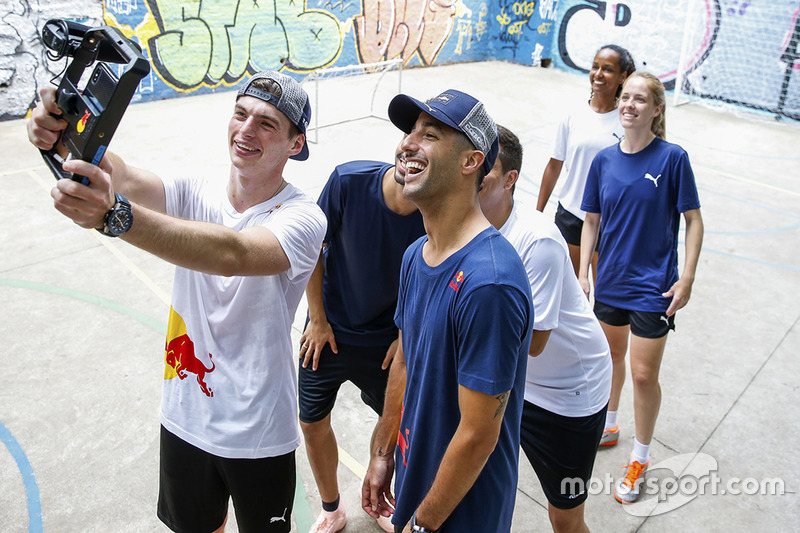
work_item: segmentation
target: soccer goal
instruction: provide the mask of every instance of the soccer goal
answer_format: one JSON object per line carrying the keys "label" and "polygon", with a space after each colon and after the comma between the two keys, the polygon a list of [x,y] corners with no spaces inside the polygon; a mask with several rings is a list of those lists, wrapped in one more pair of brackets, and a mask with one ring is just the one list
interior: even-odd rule
{"label": "soccer goal", "polygon": [[766,116],[800,122],[800,4],[795,0],[779,0],[752,2],[721,2],[717,0],[689,0],[680,59],[676,76],[674,104],[679,105],[690,102],[733,110],[750,110]]}
{"label": "soccer goal", "polygon": [[[319,130],[338,125],[370,118],[388,120],[388,105],[393,97],[402,92],[402,81],[403,59],[397,59],[322,69],[313,72],[301,82],[312,101],[312,124],[307,128],[308,140],[313,143],[318,143]],[[313,140],[311,134],[313,130]]]}

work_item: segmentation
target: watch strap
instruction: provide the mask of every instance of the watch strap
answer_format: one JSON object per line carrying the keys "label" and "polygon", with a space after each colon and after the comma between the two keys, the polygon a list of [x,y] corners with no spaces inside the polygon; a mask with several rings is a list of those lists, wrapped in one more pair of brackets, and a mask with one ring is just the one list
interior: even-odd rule
{"label": "watch strap", "polygon": [[438,533],[438,529],[435,530],[426,528],[417,524],[416,521],[416,510],[412,516],[410,526],[412,533]]}

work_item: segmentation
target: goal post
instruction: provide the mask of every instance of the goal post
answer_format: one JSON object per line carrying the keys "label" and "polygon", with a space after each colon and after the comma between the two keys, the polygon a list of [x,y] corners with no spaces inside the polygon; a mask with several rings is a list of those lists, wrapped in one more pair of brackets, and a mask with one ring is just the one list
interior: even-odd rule
{"label": "goal post", "polygon": [[773,118],[800,122],[800,3],[796,0],[778,0],[751,2],[722,2],[718,0],[689,0],[674,93],[674,106],[692,102],[737,112],[746,111]]}
{"label": "goal post", "polygon": [[[383,61],[320,69],[309,74],[302,82],[312,101],[312,123],[307,129],[308,141],[317,144],[319,140],[319,130],[330,127],[369,118],[388,120],[388,102],[396,95],[402,92],[402,78],[403,62],[402,58]],[[309,134],[313,130],[313,140]],[[396,78],[394,84],[391,78]]]}

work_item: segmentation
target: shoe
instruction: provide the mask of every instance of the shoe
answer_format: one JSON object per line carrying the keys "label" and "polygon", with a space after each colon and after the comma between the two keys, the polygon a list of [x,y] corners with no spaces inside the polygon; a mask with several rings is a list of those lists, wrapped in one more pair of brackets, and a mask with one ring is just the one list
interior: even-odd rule
{"label": "shoe", "polygon": [[344,528],[347,522],[346,512],[341,504],[336,511],[330,512],[322,510],[316,521],[309,530],[309,533],[334,533],[339,531]]}
{"label": "shoe", "polygon": [[391,521],[391,516],[387,517],[381,516],[376,520],[378,525],[384,532],[389,533],[394,533],[395,529]]}
{"label": "shoe", "polygon": [[649,464],[649,460],[645,465],[633,460],[629,465],[626,466],[627,470],[625,476],[618,481],[615,487],[615,491],[614,495],[616,500],[623,504],[627,504],[635,502],[639,497],[641,488],[646,476],[646,470]]}
{"label": "shoe", "polygon": [[619,425],[615,425],[613,429],[604,429],[599,445],[601,447],[608,446],[612,446],[617,444],[619,439]]}

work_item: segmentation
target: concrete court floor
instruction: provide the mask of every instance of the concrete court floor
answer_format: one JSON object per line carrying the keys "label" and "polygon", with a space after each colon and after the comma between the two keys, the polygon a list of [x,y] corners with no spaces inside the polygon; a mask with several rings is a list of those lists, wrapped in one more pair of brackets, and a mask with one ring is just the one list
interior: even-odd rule
{"label": "concrete court floor", "polygon": [[[668,138],[688,150],[697,178],[706,230],[692,301],[677,317],[677,329],[668,342],[661,375],[663,399],[652,452],[653,478],[661,482],[639,507],[623,507],[612,500],[610,479],[618,477],[630,451],[633,423],[630,380],[626,382],[620,414],[623,439],[618,446],[598,453],[585,517],[592,531],[795,531],[800,518],[795,443],[799,440],[800,362],[800,128],[687,105],[676,108],[669,104],[667,112]],[[73,225],[52,209],[48,191],[54,183],[37,152],[26,142],[24,121],[0,122],[0,302],[0,364],[0,532],[134,532],[167,531],[154,514],[157,489],[158,411],[172,268],[151,255]],[[517,199],[534,202],[558,118],[571,106],[584,104],[589,92],[587,78],[559,71],[491,62],[404,70],[402,91],[424,99],[452,86],[483,99],[494,118],[520,135],[526,151]],[[133,163],[163,173],[195,173],[224,176],[227,171],[226,128],[235,93],[228,92],[130,106],[111,147]],[[316,198],[334,165],[352,159],[390,159],[401,134],[388,122],[373,118],[321,129],[308,162],[288,164],[286,177]],[[349,385],[344,387],[332,417],[343,457],[339,470],[342,500],[351,518],[345,532],[380,531],[360,507],[360,476],[368,460],[367,442],[376,418]],[[549,531],[546,502],[534,473],[522,456],[514,532]],[[329,81],[319,85],[321,125],[334,121],[333,112],[356,116],[355,106],[370,97],[373,82],[363,81],[357,93]],[[305,532],[321,506],[302,446],[298,454],[299,483],[294,531]],[[389,74],[378,86],[377,111],[382,114],[397,86]],[[306,306],[301,302],[293,334],[299,338]]]}

